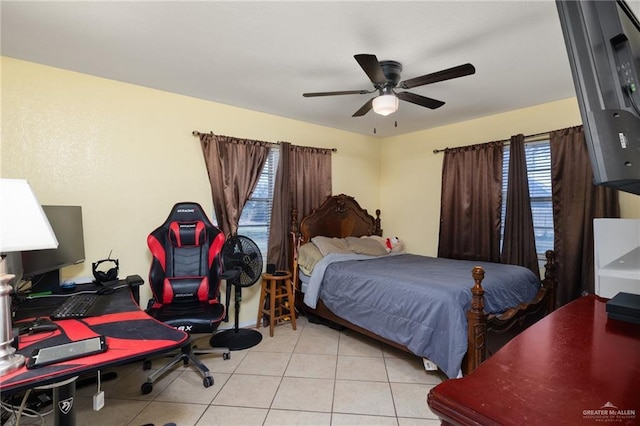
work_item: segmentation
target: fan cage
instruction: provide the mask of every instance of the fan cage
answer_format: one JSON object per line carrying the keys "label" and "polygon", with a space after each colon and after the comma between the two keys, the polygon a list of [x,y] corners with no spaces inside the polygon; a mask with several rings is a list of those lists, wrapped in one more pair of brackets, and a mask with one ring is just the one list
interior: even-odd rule
{"label": "fan cage", "polygon": [[245,287],[251,286],[258,281],[262,272],[263,262],[261,253],[256,243],[248,237],[238,235],[228,238],[224,245],[221,253],[223,265],[225,270],[239,269],[241,272],[238,277],[234,280],[233,284]]}

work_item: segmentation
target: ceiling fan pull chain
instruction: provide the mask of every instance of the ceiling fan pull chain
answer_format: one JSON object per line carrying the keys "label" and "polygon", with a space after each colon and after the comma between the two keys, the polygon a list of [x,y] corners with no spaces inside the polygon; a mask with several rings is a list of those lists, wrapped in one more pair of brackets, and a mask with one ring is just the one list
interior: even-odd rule
{"label": "ceiling fan pull chain", "polygon": [[374,114],[373,119],[374,123],[374,127],[373,132],[375,135],[377,132],[377,115]]}

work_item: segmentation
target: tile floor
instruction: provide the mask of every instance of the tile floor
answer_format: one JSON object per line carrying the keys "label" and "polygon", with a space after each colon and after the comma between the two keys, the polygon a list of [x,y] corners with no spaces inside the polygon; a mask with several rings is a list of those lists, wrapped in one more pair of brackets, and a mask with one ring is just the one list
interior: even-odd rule
{"label": "tile floor", "polygon": [[[297,331],[292,330],[289,322],[276,326],[274,337],[270,337],[268,328],[260,329],[264,337],[260,344],[248,350],[231,352],[231,360],[225,360],[219,355],[201,355],[200,359],[211,369],[215,381],[213,386],[204,389],[200,374],[190,367],[178,366],[157,382],[149,395],[141,395],[140,387],[150,372],[142,370],[140,362],[117,368],[118,378],[102,383],[105,394],[105,406],[98,412],[92,410],[92,395],[97,391],[94,386],[77,388],[77,425],[163,425],[172,422],[178,425],[326,425],[439,425],[437,418],[427,406],[426,397],[431,387],[442,381],[444,376],[438,372],[426,372],[420,359],[346,330],[337,331],[321,325],[308,323],[304,317],[299,317]],[[152,366],[160,367],[167,359],[156,359]],[[33,420],[26,420],[20,424],[38,424]],[[47,416],[46,425],[53,424],[51,416]],[[208,340],[202,340],[201,346],[206,346]]]}

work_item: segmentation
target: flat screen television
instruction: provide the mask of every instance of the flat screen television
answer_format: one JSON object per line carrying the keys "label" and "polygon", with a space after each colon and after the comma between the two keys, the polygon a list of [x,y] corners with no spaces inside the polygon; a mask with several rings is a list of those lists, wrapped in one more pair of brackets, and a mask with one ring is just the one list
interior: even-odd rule
{"label": "flat screen television", "polygon": [[595,184],[604,185],[635,194],[640,194],[640,86],[637,73],[640,69],[640,23],[625,1],[570,1],[556,0],[562,30],[570,64],[578,101]]}
{"label": "flat screen television", "polygon": [[81,206],[42,206],[59,243],[58,247],[54,249],[27,251],[22,252],[23,279],[32,281],[32,291],[36,292],[45,291],[59,291],[60,281],[60,269],[69,266],[84,262],[85,258],[82,212]]}

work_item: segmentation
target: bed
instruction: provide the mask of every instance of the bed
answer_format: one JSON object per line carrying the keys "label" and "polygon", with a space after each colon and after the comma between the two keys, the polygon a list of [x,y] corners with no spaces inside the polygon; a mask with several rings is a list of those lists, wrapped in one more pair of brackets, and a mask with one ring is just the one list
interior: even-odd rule
{"label": "bed", "polygon": [[[292,234],[293,244],[291,264],[296,292],[296,309],[312,321],[325,323],[333,327],[345,327],[434,362],[450,378],[469,373],[513,336],[554,309],[556,282],[554,252],[547,251],[544,278],[541,283],[533,273],[518,266],[433,258],[406,253],[383,237],[379,210],[372,216],[351,196],[341,194],[329,198],[317,209],[298,223],[296,211],[292,212]],[[310,267],[309,254],[320,251]]]}

